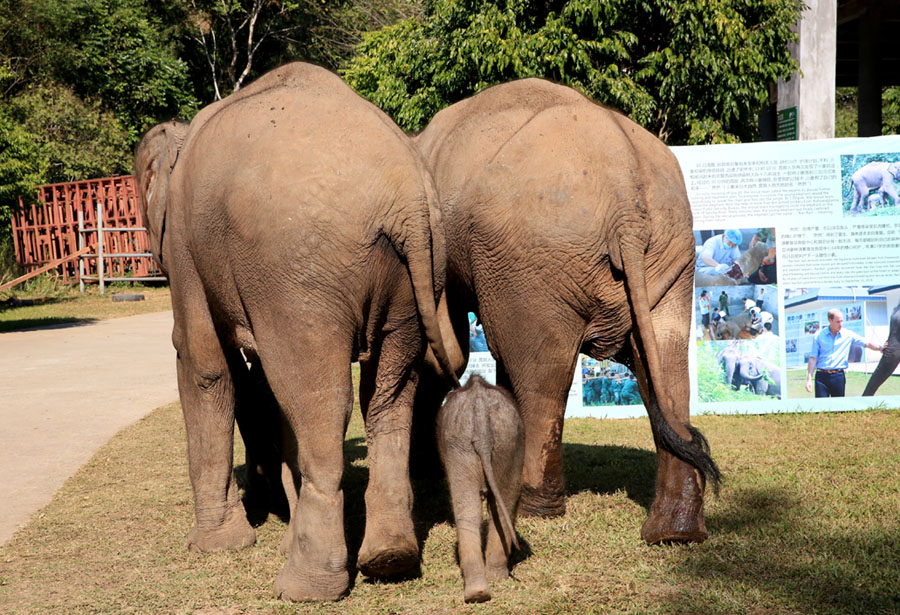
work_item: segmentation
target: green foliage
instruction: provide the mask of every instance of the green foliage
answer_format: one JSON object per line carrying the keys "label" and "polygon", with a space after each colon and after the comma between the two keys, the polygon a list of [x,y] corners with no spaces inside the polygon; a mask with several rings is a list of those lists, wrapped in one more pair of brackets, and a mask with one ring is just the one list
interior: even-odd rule
{"label": "green foliage", "polygon": [[8,105],[9,114],[29,137],[30,143],[39,153],[43,184],[128,173],[131,167],[131,140],[129,132],[110,112],[104,110],[97,99],[83,100],[68,88],[56,84],[28,87]]}
{"label": "green foliage", "polygon": [[192,93],[185,62],[178,58],[173,47],[160,36],[161,24],[152,20],[140,3],[133,0],[68,0],[63,11],[50,21],[59,36],[53,57],[54,78],[71,85],[80,97],[101,99],[128,132],[132,144],[150,126],[162,120],[192,117],[198,104]]}
{"label": "green foliage", "polygon": [[[858,137],[858,93],[856,87],[840,87],[836,89],[835,138]],[[892,135],[900,133],[900,86],[882,88],[882,135]]]}
{"label": "green foliage", "polygon": [[495,83],[536,75],[571,85],[596,100],[620,109],[670,143],[699,143],[754,139],[757,113],[767,101],[767,83],[788,74],[797,66],[790,58],[785,44],[795,38],[789,27],[796,21],[802,4],[797,0],[661,0],[652,3],[629,0],[574,0],[567,2],[430,0],[421,19],[409,19],[364,36],[356,57],[343,68],[342,74],[355,89],[387,111],[407,130],[419,130],[440,109]]}

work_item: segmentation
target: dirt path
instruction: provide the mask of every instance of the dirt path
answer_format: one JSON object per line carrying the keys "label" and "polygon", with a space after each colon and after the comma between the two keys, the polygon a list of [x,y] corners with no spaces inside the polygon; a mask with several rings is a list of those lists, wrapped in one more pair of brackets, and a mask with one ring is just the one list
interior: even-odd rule
{"label": "dirt path", "polygon": [[0,501],[0,545],[4,542],[38,510],[49,502],[57,489],[113,435],[153,409],[178,398],[175,370],[175,352],[171,344],[172,312],[161,312],[101,321],[89,324],[63,326],[0,334],[0,474],[4,479],[4,494]]}

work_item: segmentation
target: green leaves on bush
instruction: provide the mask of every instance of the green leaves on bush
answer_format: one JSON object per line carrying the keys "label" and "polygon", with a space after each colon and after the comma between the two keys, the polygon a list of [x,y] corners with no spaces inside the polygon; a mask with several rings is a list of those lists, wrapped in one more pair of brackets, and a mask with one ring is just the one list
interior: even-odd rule
{"label": "green leaves on bush", "polygon": [[797,68],[787,52],[787,43],[795,38],[790,29],[803,5],[799,0],[657,0],[653,2],[626,0],[581,0],[541,2],[524,0],[427,0],[423,17],[410,19],[364,36],[356,57],[341,71],[351,86],[385,110],[406,130],[420,130],[439,109],[493,84],[513,79],[535,76],[566,83],[602,103],[616,107],[670,143],[699,143],[750,140],[756,136],[758,111],[768,102],[767,84]]}

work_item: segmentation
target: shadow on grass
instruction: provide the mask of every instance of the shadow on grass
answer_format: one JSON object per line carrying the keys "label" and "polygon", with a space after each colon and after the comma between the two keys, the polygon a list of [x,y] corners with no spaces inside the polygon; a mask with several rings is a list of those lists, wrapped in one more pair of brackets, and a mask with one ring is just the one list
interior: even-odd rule
{"label": "shadow on grass", "polygon": [[[706,548],[694,550],[678,564],[677,573],[683,577],[682,589],[673,601],[678,611],[707,615],[734,614],[736,600],[745,602],[741,613],[768,612],[786,604],[792,605],[791,611],[808,614],[886,615],[900,612],[900,527],[862,530],[858,533],[818,527],[804,513],[800,500],[776,489],[745,489],[731,496],[732,503],[726,510],[707,516],[707,525],[714,542]],[[757,604],[746,603],[747,588],[751,588]]]}
{"label": "shadow on grass", "polygon": [[648,510],[654,498],[657,465],[656,454],[646,450],[620,446],[602,446],[571,443],[564,443],[562,456],[566,496],[586,491],[598,494],[612,494],[623,490],[628,498]]}

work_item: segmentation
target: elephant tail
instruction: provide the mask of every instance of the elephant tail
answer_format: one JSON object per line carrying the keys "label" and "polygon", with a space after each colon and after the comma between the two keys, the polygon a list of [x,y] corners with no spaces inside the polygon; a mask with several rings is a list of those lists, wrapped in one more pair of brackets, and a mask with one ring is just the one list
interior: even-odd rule
{"label": "elephant tail", "polygon": [[672,428],[674,403],[668,392],[660,383],[664,382],[656,335],[651,318],[651,298],[648,293],[645,256],[649,235],[645,232],[645,242],[640,241],[641,233],[629,233],[624,241],[621,236],[618,242],[619,252],[610,254],[614,266],[624,272],[628,296],[635,319],[636,336],[634,334],[636,360],[647,379],[646,388],[651,394],[647,409],[655,439],[657,444],[678,458],[697,469],[703,479],[709,482],[717,494],[721,478],[721,473],[711,456],[707,440],[699,430],[689,424],[682,425],[692,439],[686,441]]}
{"label": "elephant tail", "polygon": [[[418,210],[412,214],[412,220],[402,224],[388,225],[382,229],[396,250],[406,261],[417,307],[428,344],[446,378],[455,389],[460,385],[454,365],[462,365],[463,354],[454,335],[442,336],[435,290],[442,290],[446,277],[446,250],[438,212],[425,210],[437,210],[430,205],[437,202],[434,192],[426,190],[425,198],[417,199]],[[449,344],[452,351],[453,361],[447,349]],[[444,331],[452,331],[452,327],[448,324]]]}
{"label": "elephant tail", "polygon": [[493,435],[490,420],[490,410],[484,395],[477,395],[473,411],[474,435],[472,444],[481,461],[486,482],[496,506],[503,531],[510,539],[511,544],[518,550],[519,545],[512,520],[501,492],[497,484],[493,469],[492,461]]}

